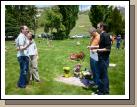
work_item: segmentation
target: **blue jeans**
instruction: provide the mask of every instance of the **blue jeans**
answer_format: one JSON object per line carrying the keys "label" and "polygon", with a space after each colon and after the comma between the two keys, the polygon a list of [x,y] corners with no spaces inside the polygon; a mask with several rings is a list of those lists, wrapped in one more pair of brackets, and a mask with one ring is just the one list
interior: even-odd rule
{"label": "blue jeans", "polygon": [[99,85],[98,86],[99,94],[109,94],[109,83],[108,72],[107,68],[108,68],[109,57],[105,59],[101,58],[100,58],[98,62],[99,70]]}
{"label": "blue jeans", "polygon": [[107,58],[106,61],[107,67],[109,67],[109,58]]}
{"label": "blue jeans", "polygon": [[93,81],[94,81],[97,86],[99,82],[98,68],[98,61],[94,60],[95,59],[90,58],[90,67],[92,71],[93,75]]}
{"label": "blue jeans", "polygon": [[120,47],[120,43],[116,43],[116,48],[119,49]]}
{"label": "blue jeans", "polygon": [[29,57],[27,56],[20,56],[19,58],[18,56],[18,60],[20,67],[20,77],[19,78],[17,86],[18,84],[18,87],[23,88],[25,88],[27,83],[27,79],[29,67]]}

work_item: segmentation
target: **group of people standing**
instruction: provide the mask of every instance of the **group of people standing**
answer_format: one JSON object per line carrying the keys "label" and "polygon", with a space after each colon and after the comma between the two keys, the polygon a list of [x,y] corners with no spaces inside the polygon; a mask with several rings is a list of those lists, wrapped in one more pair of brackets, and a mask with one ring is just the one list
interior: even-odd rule
{"label": "group of people standing", "polygon": [[37,59],[38,61],[38,53],[37,48],[35,42],[32,38],[32,34],[29,30],[27,26],[26,27],[25,25],[20,27],[20,33],[18,37],[16,38],[15,42],[16,42],[17,58],[19,63],[20,69],[20,74],[19,79],[17,85],[17,87],[22,88],[26,88],[26,85],[29,84],[30,81],[35,80],[36,82],[40,82],[40,80],[38,72]]}
{"label": "group of people standing", "polygon": [[95,94],[102,95],[108,95],[109,93],[109,82],[108,71],[107,69],[109,65],[109,57],[111,49],[111,39],[108,33],[107,32],[107,25],[105,23],[101,22],[97,24],[97,29],[93,28],[94,29],[90,29],[89,34],[90,32],[91,38],[90,43],[88,47],[90,50],[90,66],[93,73],[93,79],[94,85],[98,86],[97,87],[97,92],[96,90]]}
{"label": "group of people standing", "polygon": [[[96,94],[101,95],[108,95],[109,93],[109,82],[108,71],[107,69],[109,65],[109,57],[111,49],[111,39],[108,33],[107,32],[107,25],[101,22],[102,23],[98,23],[97,28],[98,29],[92,28],[94,29],[90,29],[89,34],[90,32],[91,38],[90,43],[88,47],[90,50],[90,66],[93,73],[93,80],[95,85],[97,85],[97,89]],[[37,61],[38,59],[38,53],[37,48],[35,42],[32,38],[32,34],[29,30],[27,26],[21,26],[20,29],[20,33],[15,42],[16,42],[17,56],[20,67],[20,74],[19,79],[17,85],[20,88],[25,88],[29,81],[35,80],[36,82],[40,82],[40,78],[39,78]]]}

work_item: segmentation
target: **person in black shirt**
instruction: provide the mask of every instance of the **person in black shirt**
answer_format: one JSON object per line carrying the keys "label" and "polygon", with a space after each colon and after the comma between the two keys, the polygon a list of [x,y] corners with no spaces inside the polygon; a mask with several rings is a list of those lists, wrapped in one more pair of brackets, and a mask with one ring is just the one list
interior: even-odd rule
{"label": "person in black shirt", "polygon": [[99,49],[98,49],[94,51],[97,51],[98,55],[98,68],[99,66],[98,70],[99,69],[98,73],[99,77],[98,90],[97,94],[100,95],[104,95],[109,94],[109,84],[108,71],[107,69],[109,65],[109,58],[111,47],[111,40],[109,35],[106,31],[107,29],[107,25],[103,23],[99,23],[97,26],[98,31],[100,32],[100,36]]}

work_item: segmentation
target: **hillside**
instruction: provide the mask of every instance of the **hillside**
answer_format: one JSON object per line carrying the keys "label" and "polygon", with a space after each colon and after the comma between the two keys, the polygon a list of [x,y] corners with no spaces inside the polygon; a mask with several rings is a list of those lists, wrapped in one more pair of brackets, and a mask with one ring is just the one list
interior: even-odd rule
{"label": "hillside", "polygon": [[88,31],[90,27],[92,27],[91,23],[90,22],[89,18],[87,14],[80,14],[77,21],[76,20],[76,25],[71,31],[70,36],[77,34],[82,34],[89,35]]}

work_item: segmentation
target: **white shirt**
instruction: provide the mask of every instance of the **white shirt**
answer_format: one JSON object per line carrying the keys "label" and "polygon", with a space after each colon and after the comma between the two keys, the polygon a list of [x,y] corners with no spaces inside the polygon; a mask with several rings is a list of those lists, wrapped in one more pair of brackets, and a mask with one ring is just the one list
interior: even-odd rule
{"label": "white shirt", "polygon": [[96,61],[98,61],[98,56],[97,52],[92,52],[94,51],[90,50],[90,57]]}
{"label": "white shirt", "polygon": [[37,53],[37,48],[34,40],[33,40],[31,45],[27,48],[28,54],[29,55],[36,55]]}
{"label": "white shirt", "polygon": [[[15,41],[16,43],[16,47],[23,46],[27,46],[29,43],[29,41],[27,37],[22,33],[21,32]],[[27,49],[23,50],[18,50],[17,55],[17,57],[22,56],[28,56]]]}

